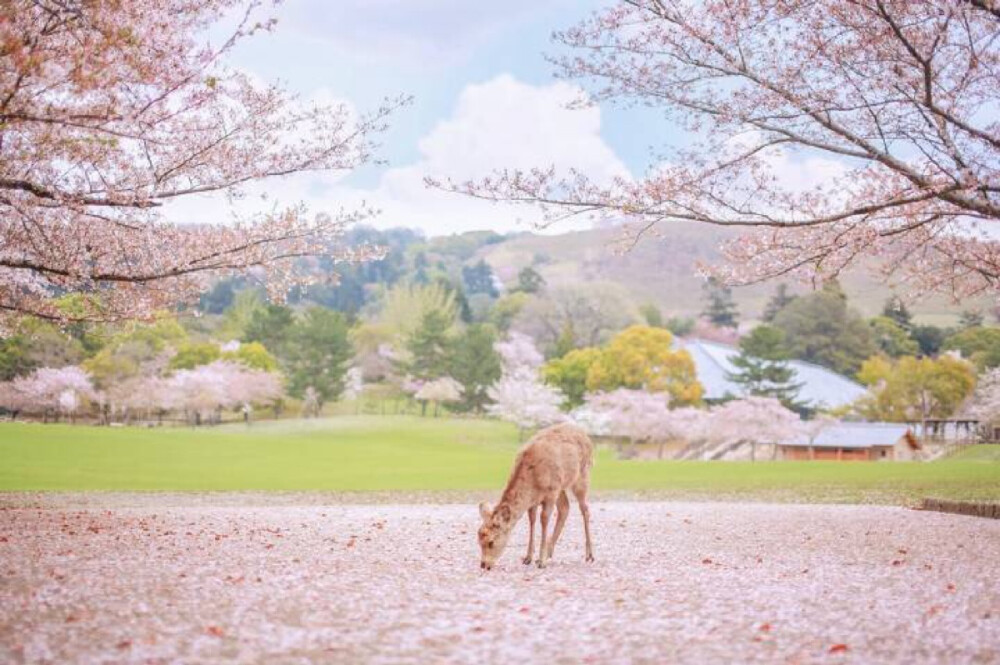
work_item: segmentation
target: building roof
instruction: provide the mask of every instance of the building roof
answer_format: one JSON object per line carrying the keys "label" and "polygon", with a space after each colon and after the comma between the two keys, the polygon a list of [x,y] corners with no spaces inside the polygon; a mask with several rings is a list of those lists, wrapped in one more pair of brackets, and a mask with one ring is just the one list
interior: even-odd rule
{"label": "building roof", "polygon": [[[795,370],[794,382],[803,384],[797,397],[800,401],[813,408],[835,408],[852,403],[866,392],[862,385],[826,368],[799,360],[789,360],[786,365]],[[721,399],[727,396],[742,396],[742,386],[728,379],[728,374],[737,371],[730,360],[740,353],[736,347],[699,339],[677,340],[677,347],[689,351],[695,364],[698,379],[705,389],[705,399]]]}
{"label": "building roof", "polygon": [[894,446],[899,440],[905,436],[909,428],[903,424],[875,422],[841,422],[824,429],[811,444],[806,436],[801,435],[780,445],[784,445],[805,447],[811,445],[817,448],[852,448],[856,449],[886,446]]}

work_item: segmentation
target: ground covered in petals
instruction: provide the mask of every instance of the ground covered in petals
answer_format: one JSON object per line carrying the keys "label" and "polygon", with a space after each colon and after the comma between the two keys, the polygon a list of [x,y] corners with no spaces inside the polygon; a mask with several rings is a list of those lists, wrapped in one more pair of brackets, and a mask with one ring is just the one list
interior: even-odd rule
{"label": "ground covered in petals", "polygon": [[242,498],[243,506],[144,499],[76,509],[8,496],[0,503],[0,662],[346,662],[811,662],[1000,663],[1000,521],[876,506],[594,502],[592,510],[597,562],[584,564],[581,525],[575,508],[552,565],[544,571],[519,563],[527,536],[523,522],[497,569],[480,572],[475,537],[479,517],[473,505],[267,505],[267,495]]}

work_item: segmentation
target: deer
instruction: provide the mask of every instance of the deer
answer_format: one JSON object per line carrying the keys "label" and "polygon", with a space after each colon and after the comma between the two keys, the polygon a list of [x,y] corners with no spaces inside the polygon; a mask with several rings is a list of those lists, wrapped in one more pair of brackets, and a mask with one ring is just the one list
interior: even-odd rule
{"label": "deer", "polygon": [[[477,534],[481,552],[481,569],[490,570],[505,550],[511,531],[524,513],[528,514],[529,538],[527,552],[521,562],[526,565],[532,564],[535,547],[535,520],[539,511],[541,531],[537,563],[538,568],[545,568],[551,558],[568,516],[570,505],[567,492],[572,492],[578,503],[583,521],[585,537],[585,561],[594,562],[587,497],[593,460],[593,443],[584,431],[575,425],[564,423],[543,429],[524,445],[516,455],[513,469],[502,495],[495,508],[484,502],[479,505],[482,524]],[[548,526],[554,507],[558,512],[551,540],[548,536]]]}

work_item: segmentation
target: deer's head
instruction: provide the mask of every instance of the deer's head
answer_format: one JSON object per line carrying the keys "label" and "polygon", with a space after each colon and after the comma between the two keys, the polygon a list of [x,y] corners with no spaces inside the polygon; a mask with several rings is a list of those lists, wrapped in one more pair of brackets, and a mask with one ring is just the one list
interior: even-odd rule
{"label": "deer's head", "polygon": [[506,547],[512,524],[513,515],[509,504],[502,503],[493,511],[489,504],[484,502],[479,505],[479,510],[483,521],[478,531],[478,540],[481,550],[481,568],[487,570],[491,569]]}

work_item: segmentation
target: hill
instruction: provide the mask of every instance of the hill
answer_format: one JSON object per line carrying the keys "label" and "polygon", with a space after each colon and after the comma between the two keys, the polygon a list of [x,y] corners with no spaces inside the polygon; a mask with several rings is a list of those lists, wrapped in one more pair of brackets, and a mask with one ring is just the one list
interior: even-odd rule
{"label": "hill", "polygon": [[[484,259],[506,284],[513,283],[519,270],[530,265],[543,275],[548,284],[557,286],[602,281],[620,284],[632,293],[635,304],[654,303],[667,315],[694,316],[703,309],[702,278],[697,275],[697,265],[717,263],[722,260],[719,246],[737,234],[735,230],[695,223],[676,222],[665,226],[659,237],[645,239],[627,253],[616,252],[617,230],[609,228],[575,232],[558,235],[518,234],[479,248],[474,260]],[[879,313],[892,290],[873,269],[855,268],[840,277],[852,305],[868,317]],[[942,325],[954,323],[962,309],[977,308],[990,312],[988,300],[957,303],[936,295],[913,302],[910,308],[920,322]],[[778,282],[773,282],[734,288],[733,294],[744,320],[758,318]],[[788,285],[792,292],[806,292],[811,286],[789,280]]]}

